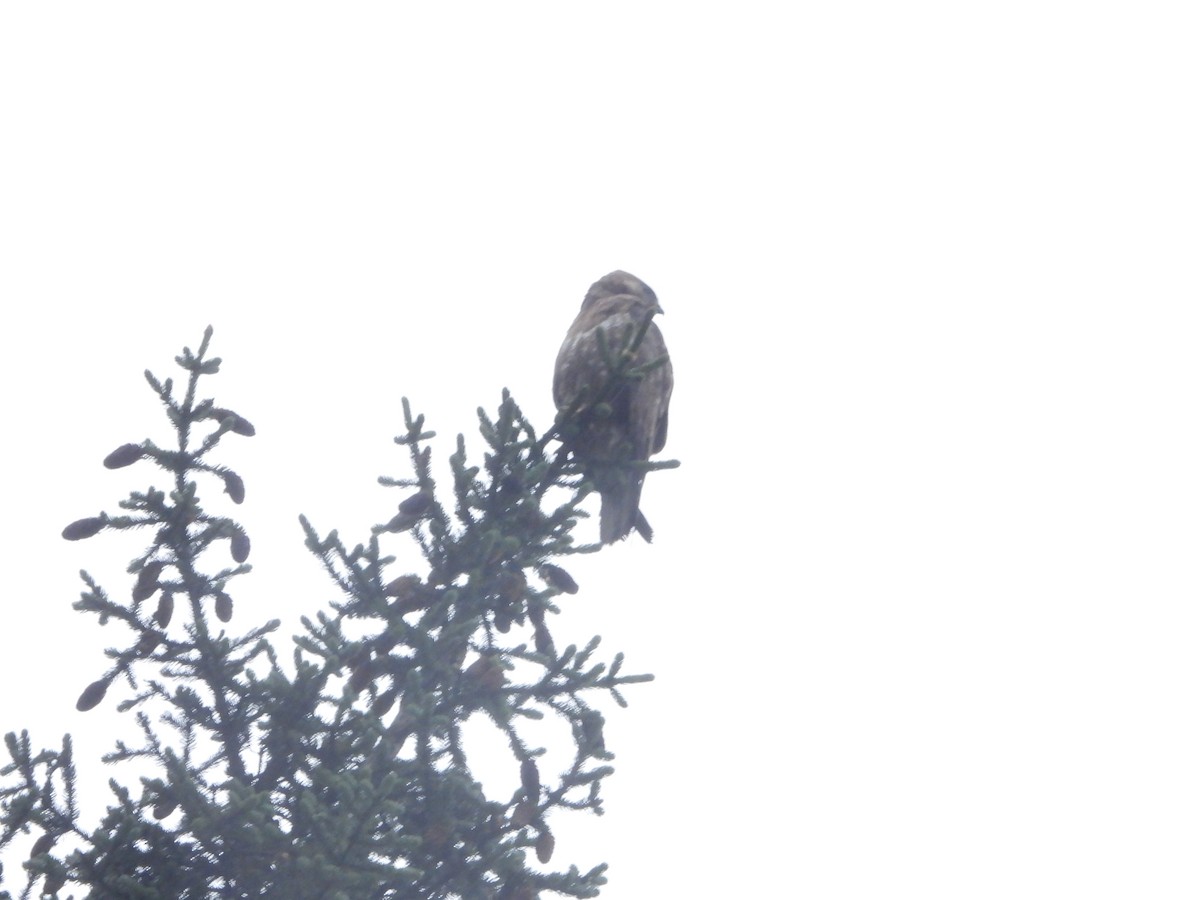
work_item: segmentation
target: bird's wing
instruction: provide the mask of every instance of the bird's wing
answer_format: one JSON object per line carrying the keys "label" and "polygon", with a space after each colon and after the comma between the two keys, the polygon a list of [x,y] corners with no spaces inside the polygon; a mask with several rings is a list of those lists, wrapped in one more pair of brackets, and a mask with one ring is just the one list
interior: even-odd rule
{"label": "bird's wing", "polygon": [[638,350],[638,365],[644,365],[667,356],[663,363],[646,374],[633,392],[629,412],[630,425],[636,451],[641,459],[648,459],[652,454],[660,452],[666,444],[669,402],[673,388],[673,372],[662,335],[657,326],[651,323]]}

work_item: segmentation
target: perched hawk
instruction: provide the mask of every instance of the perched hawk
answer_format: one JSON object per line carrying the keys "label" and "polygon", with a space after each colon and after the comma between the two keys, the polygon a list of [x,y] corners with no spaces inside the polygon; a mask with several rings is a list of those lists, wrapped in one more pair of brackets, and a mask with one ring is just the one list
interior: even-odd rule
{"label": "perched hawk", "polygon": [[[638,508],[645,473],[623,463],[646,460],[663,449],[667,433],[668,407],[673,385],[672,369],[662,335],[650,318],[662,310],[653,291],[639,279],[623,271],[613,271],[591,286],[557,356],[553,389],[557,409],[568,416],[562,430],[563,439],[601,495],[601,541],[609,544],[626,537],[634,527],[649,542],[652,531]],[[663,359],[661,364],[639,374],[636,369]],[[638,344],[632,347],[644,322],[647,326]]]}

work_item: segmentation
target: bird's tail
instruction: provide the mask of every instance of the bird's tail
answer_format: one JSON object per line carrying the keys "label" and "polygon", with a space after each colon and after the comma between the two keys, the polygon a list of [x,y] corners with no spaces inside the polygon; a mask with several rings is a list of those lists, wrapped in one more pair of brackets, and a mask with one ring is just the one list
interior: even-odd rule
{"label": "bird's tail", "polygon": [[642,479],[629,472],[623,472],[618,480],[623,483],[610,485],[601,491],[600,529],[602,543],[609,544],[624,539],[634,528],[649,543],[653,533],[645,518],[640,512],[639,507]]}

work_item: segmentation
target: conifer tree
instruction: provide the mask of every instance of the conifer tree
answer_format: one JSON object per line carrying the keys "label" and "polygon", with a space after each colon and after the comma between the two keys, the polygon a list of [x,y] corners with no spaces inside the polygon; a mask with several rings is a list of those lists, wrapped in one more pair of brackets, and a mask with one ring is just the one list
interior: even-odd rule
{"label": "conifer tree", "polygon": [[[242,478],[217,456],[256,431],[246,418],[200,395],[222,362],[209,354],[210,327],[196,352],[186,349],[175,360],[187,375],[183,385],[145,373],[170,419],[173,444],[125,443],[104,458],[105,467],[155,466],[169,482],[121,500],[119,513],[81,517],[62,531],[68,541],[129,529],[149,536],[148,547],[129,564],[130,583],[110,591],[86,573],[77,610],[118,626],[121,639],[106,651],[108,663],[78,695],[79,711],[113,703],[136,724],[136,741],[119,740],[103,761],[114,766],[113,799],[98,825],[88,826],[76,796],[79,773],[69,734],[57,749],[36,749],[28,732],[8,733],[0,783],[0,851],[33,837],[31,851],[0,873],[0,897],[181,898],[483,898],[594,897],[605,882],[603,863],[584,870],[558,860],[550,814],[602,809],[601,785],[612,770],[598,699],[609,694],[624,706],[621,688],[652,676],[622,674],[622,656],[600,660],[598,636],[580,645],[552,629],[561,602],[579,588],[555,559],[600,548],[571,537],[590,487],[554,437],[576,426],[568,415],[540,436],[506,391],[495,417],[478,412],[487,448],[481,466],[469,464],[462,435],[449,461],[450,485],[439,491],[424,419],[403,402],[403,435],[412,474],[379,481],[401,492],[394,515],[353,546],[300,518],[306,542],[335,586],[337,597],[304,621],[284,666],[276,621],[237,627],[257,619],[254,600],[239,593],[238,578],[250,570],[251,537],[226,511],[248,496]],[[501,736],[511,755],[513,793],[491,797],[477,779],[463,736],[464,722],[479,715]],[[416,541],[424,571],[405,571],[380,547],[398,533]],[[562,772],[545,762],[544,728],[555,723],[574,756]],[[642,375],[615,352],[607,388]],[[603,415],[603,390],[578,415]]]}

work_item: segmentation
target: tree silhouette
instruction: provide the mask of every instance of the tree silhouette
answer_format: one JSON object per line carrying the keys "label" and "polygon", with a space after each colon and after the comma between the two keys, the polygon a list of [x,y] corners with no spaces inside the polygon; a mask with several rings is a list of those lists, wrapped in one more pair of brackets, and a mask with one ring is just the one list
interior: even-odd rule
{"label": "tree silhouette", "polygon": [[[218,372],[221,360],[209,355],[210,327],[198,348],[175,358],[188,375],[180,397],[173,381],[145,373],[172,423],[174,446],[126,443],[103,460],[108,469],[150,463],[167,474],[171,486],[133,493],[119,504],[122,512],[78,519],[62,531],[68,541],[137,528],[152,538],[128,568],[133,584],[118,598],[83,572],[86,589],[74,608],[125,628],[104,672],[82,690],[76,707],[85,711],[113,698],[136,719],[137,742],[118,741],[106,763],[135,763],[139,784],[110,781],[114,799],[97,827],[86,830],[76,797],[77,773],[69,734],[57,750],[36,750],[27,732],[5,736],[10,761],[0,772],[0,849],[24,833],[37,835],[24,867],[22,897],[59,895],[69,882],[94,898],[533,898],[543,893],[592,898],[604,883],[605,866],[557,868],[549,814],[564,810],[601,810],[601,784],[612,771],[597,700],[652,676],[621,674],[622,657],[597,661],[598,638],[570,644],[551,630],[561,597],[578,591],[569,573],[550,560],[600,548],[572,540],[590,485],[556,439],[576,415],[596,414],[585,402],[540,436],[506,391],[494,418],[478,411],[486,450],[482,466],[469,465],[461,434],[450,462],[452,510],[438,498],[424,418],[403,402],[404,433],[396,439],[409,453],[411,476],[379,480],[405,492],[394,516],[353,547],[301,518],[307,544],[338,588],[339,598],[304,622],[286,670],[271,642],[278,620],[239,631],[231,624],[254,609],[235,589],[239,576],[249,571],[250,537],[239,523],[213,508],[242,503],[247,491],[239,474],[213,459],[228,439],[254,436],[249,420],[198,395],[203,379]],[[463,730],[468,719],[488,722],[510,750],[513,789],[502,797],[489,795],[476,777]],[[411,536],[424,559],[426,572],[403,571],[380,547],[381,535]],[[546,729],[555,724],[574,752],[563,772],[544,761]],[[643,374],[628,366],[632,354],[615,353],[605,390]]]}

